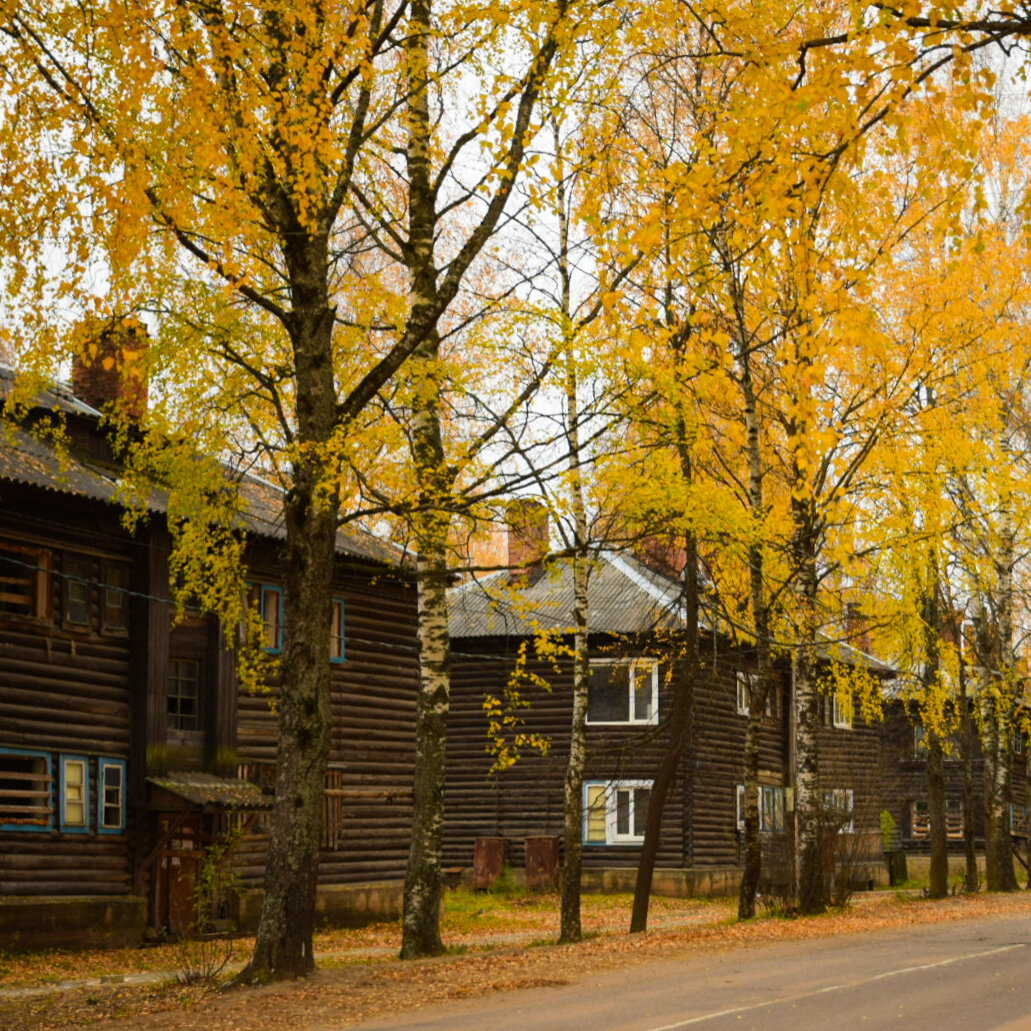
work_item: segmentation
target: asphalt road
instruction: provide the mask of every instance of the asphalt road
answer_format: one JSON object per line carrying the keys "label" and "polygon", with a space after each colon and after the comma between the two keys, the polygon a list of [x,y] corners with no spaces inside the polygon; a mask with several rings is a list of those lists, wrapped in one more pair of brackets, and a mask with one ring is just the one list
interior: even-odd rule
{"label": "asphalt road", "polygon": [[756,947],[717,955],[658,961],[622,970],[593,973],[576,984],[511,992],[412,1012],[359,1025],[363,1031],[678,1031],[689,1028],[704,1031],[879,1031],[896,1028],[911,1031],[1031,1031],[1031,919],[1022,917],[962,922]]}

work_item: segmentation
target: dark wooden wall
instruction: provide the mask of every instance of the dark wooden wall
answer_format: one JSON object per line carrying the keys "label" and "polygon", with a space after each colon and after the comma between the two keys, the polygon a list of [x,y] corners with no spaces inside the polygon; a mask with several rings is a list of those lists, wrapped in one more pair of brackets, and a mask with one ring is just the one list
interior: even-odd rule
{"label": "dark wooden wall", "polygon": [[[491,758],[487,753],[487,724],[482,705],[486,693],[500,694],[515,664],[519,641],[496,638],[467,638],[453,642],[451,711],[449,716],[448,767],[445,803],[445,866],[471,866],[476,837],[496,835],[507,840],[509,859],[516,866],[524,866],[524,840],[527,836],[562,835],[564,786],[571,712],[572,682],[571,658],[561,659],[557,674],[552,664],[532,657],[527,670],[550,682],[551,692],[525,685],[520,691],[531,706],[524,711],[524,731],[547,736],[551,748],[545,757],[526,748],[516,766],[490,776]],[[671,700],[663,663],[660,667],[659,726],[588,726],[588,755],[585,780],[653,780]],[[683,789],[678,782],[666,805],[658,862],[661,867],[683,866]],[[585,868],[636,866],[641,846],[586,844],[584,848]],[[662,652],[646,646],[626,650],[627,656],[662,658]],[[592,654],[599,657],[618,655],[600,640],[592,641]]]}
{"label": "dark wooden wall", "polygon": [[[914,748],[914,720],[906,711],[902,701],[893,701],[886,709],[885,727],[882,736],[882,765],[885,772],[884,807],[892,813],[901,842],[906,849],[916,852],[929,852],[929,839],[914,839],[911,833],[911,803],[927,801],[926,758]],[[983,844],[985,822],[984,801],[984,765],[979,742],[975,740],[975,756],[972,764],[975,801],[974,819],[975,835],[979,849]],[[1023,754],[1014,755],[1012,773],[1012,803],[1022,806],[1031,802],[1028,793],[1028,756],[1026,742]],[[961,800],[963,792],[963,770],[957,754],[945,758],[946,796],[948,800]],[[962,851],[963,846],[961,837],[949,837],[949,850]],[[1026,852],[1026,846],[1021,845],[1021,853]]]}
{"label": "dark wooden wall", "polygon": [[[345,662],[332,664],[333,743],[330,758],[332,790],[341,791],[338,810],[331,803],[327,815],[337,831],[328,837],[320,861],[320,883],[329,884],[403,878],[410,839],[418,669],[415,590],[412,584],[387,571],[366,566],[354,560],[339,559],[334,593],[345,601]],[[237,748],[241,763],[265,768],[267,777],[276,757],[276,722],[270,704],[276,696],[238,692],[239,730]],[[260,883],[267,838],[263,825],[238,849],[238,869],[248,883]],[[266,557],[264,565],[255,564],[254,579],[276,584],[278,576]]]}
{"label": "dark wooden wall", "polygon": [[[275,694],[251,696],[239,690],[214,620],[194,616],[171,629],[167,585],[167,535],[155,517],[132,540],[121,526],[118,507],[5,482],[0,485],[0,542],[47,548],[51,558],[50,615],[43,619],[0,613],[0,748],[35,750],[52,756],[55,808],[59,798],[58,756],[66,753],[90,758],[91,830],[61,834],[56,812],[52,830],[0,831],[0,894],[124,894],[147,886],[133,883],[132,862],[150,853],[156,823],[145,811],[146,773],[212,768],[217,753],[221,763],[234,754],[244,766],[264,765],[266,777],[275,761],[276,723],[270,704]],[[415,717],[418,678],[415,592],[411,581],[379,565],[340,556],[335,594],[345,600],[346,662],[332,665],[334,732],[330,784],[338,791],[326,808],[335,825],[328,837],[319,875],[325,884],[403,877],[409,841]],[[103,561],[120,561],[130,567],[132,598],[128,631],[111,635],[100,627],[100,589],[93,588],[90,628],[67,627],[63,614],[62,564],[65,553],[87,558],[90,577],[101,582]],[[170,735],[166,728],[167,654],[204,660],[203,733]],[[127,826],[123,834],[96,833],[98,757],[127,761]],[[261,823],[239,851],[239,861],[248,883],[260,883],[266,840]],[[278,582],[274,542],[258,542],[254,548],[255,578]]]}
{"label": "dark wooden wall", "polygon": [[[64,621],[61,569],[65,555],[82,557],[99,581],[102,561],[130,561],[129,540],[119,524],[115,508],[9,483],[0,485],[0,539],[14,545],[40,546],[49,550],[53,571],[49,577],[50,617],[45,619],[0,613],[0,748],[36,750],[50,754],[53,762],[53,799],[58,805],[58,757],[65,753],[91,759],[89,812],[97,814],[97,757],[128,759],[130,746],[130,656],[128,636],[101,632],[98,590],[91,593],[91,627],[71,629]],[[54,812],[53,830],[0,832],[0,895],[48,894],[52,895],[121,894],[130,891],[129,834],[98,834],[94,828],[87,833],[60,833],[58,813]]]}
{"label": "dark wooden wall", "polygon": [[[741,837],[736,820],[736,789],[743,781],[743,759],[747,718],[737,712],[736,668],[744,663],[731,652],[713,655],[710,650],[695,690],[690,753],[687,757],[685,774],[691,786],[689,811],[691,824],[690,845],[686,866],[735,866],[740,859]],[[787,760],[786,728],[787,680],[782,671],[778,671],[776,718],[764,718],[760,758],[760,783],[783,788]]]}

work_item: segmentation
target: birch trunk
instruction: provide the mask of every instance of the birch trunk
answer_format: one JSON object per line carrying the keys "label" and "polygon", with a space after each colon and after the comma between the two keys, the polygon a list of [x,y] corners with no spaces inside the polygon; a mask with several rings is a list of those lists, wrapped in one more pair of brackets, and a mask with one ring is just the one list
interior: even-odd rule
{"label": "birch trunk", "polygon": [[[770,629],[765,587],[764,557],[762,543],[757,541],[748,546],[749,595],[756,646],[756,688],[750,695],[744,754],[744,868],[739,894],[738,917],[748,919],[755,915],[755,900],[761,876],[762,862],[759,810],[759,772],[762,725],[770,689]],[[748,495],[751,517],[760,526],[765,518],[762,464],[758,414],[747,341],[742,340],[739,355],[744,412],[747,436]],[[744,327],[743,313],[738,323]]]}
{"label": "birch trunk", "polygon": [[[566,347],[565,386],[567,413],[567,447],[574,528],[572,567],[574,592],[573,621],[573,692],[569,755],[564,784],[564,856],[561,885],[559,942],[574,942],[582,939],[581,902],[583,815],[583,784],[586,759],[586,725],[589,683],[589,597],[588,528],[583,486],[578,379],[572,332],[568,228],[564,184],[560,166],[558,193],[560,242],[559,262],[563,335]],[[555,132],[556,154],[560,152],[557,126]]]}
{"label": "birch trunk", "polygon": [[411,92],[408,105],[409,239],[405,254],[412,283],[411,323],[432,326],[415,349],[409,364],[412,394],[411,446],[420,503],[413,523],[418,552],[417,567],[420,680],[417,710],[412,830],[404,887],[401,958],[437,955],[445,951],[439,930],[446,748],[446,724],[450,699],[450,648],[447,595],[447,545],[452,479],[445,458],[441,426],[441,385],[439,365],[439,338],[433,317],[425,313],[438,310],[437,275],[433,254],[436,205],[430,170],[432,129],[429,107],[429,55],[431,15],[430,0],[416,0],[410,6],[408,33],[404,44]]}
{"label": "birch trunk", "polygon": [[819,695],[816,664],[817,584],[815,511],[811,500],[797,497],[792,502],[795,529],[796,591],[798,634],[794,660],[795,754],[794,772],[795,832],[795,860],[798,906],[803,914],[817,913],[826,908],[827,890],[822,868],[822,824],[818,774]]}

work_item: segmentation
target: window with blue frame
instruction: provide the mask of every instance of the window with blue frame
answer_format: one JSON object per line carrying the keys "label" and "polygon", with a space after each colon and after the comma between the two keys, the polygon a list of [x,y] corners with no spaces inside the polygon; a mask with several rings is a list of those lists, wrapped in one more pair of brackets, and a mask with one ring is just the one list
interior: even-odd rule
{"label": "window with blue frame", "polygon": [[86,832],[89,828],[89,760],[86,756],[62,755],[60,759],[60,828],[63,833]]}
{"label": "window with blue frame", "polygon": [[262,625],[263,644],[266,650],[273,653],[281,652],[283,645],[283,611],[282,592],[280,588],[268,585],[259,585],[259,603]]}
{"label": "window with blue frame", "polygon": [[125,773],[126,765],[124,760],[102,758],[98,760],[97,828],[100,833],[119,833],[124,830],[126,809],[125,802]]}
{"label": "window with blue frame", "polygon": [[345,604],[343,598],[333,597],[332,602],[330,632],[330,662],[341,663],[345,661]]}
{"label": "window with blue frame", "polygon": [[0,749],[0,830],[31,831],[46,831],[54,825],[52,761],[49,754],[26,750]]}

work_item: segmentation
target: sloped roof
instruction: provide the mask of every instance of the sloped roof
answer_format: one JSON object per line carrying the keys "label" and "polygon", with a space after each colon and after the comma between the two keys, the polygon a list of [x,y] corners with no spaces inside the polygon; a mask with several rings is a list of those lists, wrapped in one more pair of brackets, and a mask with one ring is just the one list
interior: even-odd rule
{"label": "sloped roof", "polygon": [[117,470],[58,449],[45,443],[19,427],[5,426],[0,428],[0,479],[30,485],[61,494],[68,494],[111,503],[120,503]]}
{"label": "sloped roof", "polygon": [[238,779],[219,778],[211,774],[199,772],[176,772],[165,775],[146,778],[149,783],[195,805],[213,805],[226,808],[249,809],[271,808],[272,796],[265,795],[257,785]]}
{"label": "sloped roof", "polygon": [[[38,395],[35,401],[36,406],[47,410],[95,418],[99,418],[102,413],[75,396],[71,385],[57,380]],[[16,371],[9,366],[0,363],[0,402],[5,401],[9,396],[16,378]]]}
{"label": "sloped roof", "polygon": [[[19,426],[8,423],[0,427],[0,480],[25,484],[62,495],[70,495],[123,506],[127,500],[120,467],[47,441]],[[273,539],[285,539],[282,508],[283,492],[281,488],[251,475],[243,475],[238,481],[244,508],[243,518],[249,531]],[[337,552],[393,566],[401,565],[405,556],[397,547],[357,527],[337,532]],[[68,384],[56,384],[36,397],[36,408],[100,420],[102,413],[75,398]],[[155,485],[146,500],[146,509],[163,514],[167,509],[167,493]],[[0,365],[0,409],[9,392],[15,374],[7,367]]]}
{"label": "sloped roof", "polygon": [[[449,592],[450,626],[452,638],[529,636],[541,630],[572,631],[572,615],[574,598],[571,561],[547,565],[542,575],[526,585],[513,584],[506,570],[458,585]],[[632,556],[607,552],[596,557],[591,564],[588,585],[589,631],[598,633],[631,634],[676,626],[682,622],[679,585],[649,569]]]}
{"label": "sloped roof", "polygon": [[[527,637],[545,629],[572,633],[573,592],[572,563],[567,561],[546,566],[543,575],[528,584],[513,583],[509,572],[501,571],[457,586],[449,592],[450,628],[452,639],[483,637]],[[682,626],[686,616],[680,583],[651,569],[628,553],[603,552],[592,561],[588,585],[588,610],[589,632],[624,635]],[[876,676],[891,677],[895,672],[892,667],[844,642],[822,641],[816,650],[821,661],[865,667]]]}

